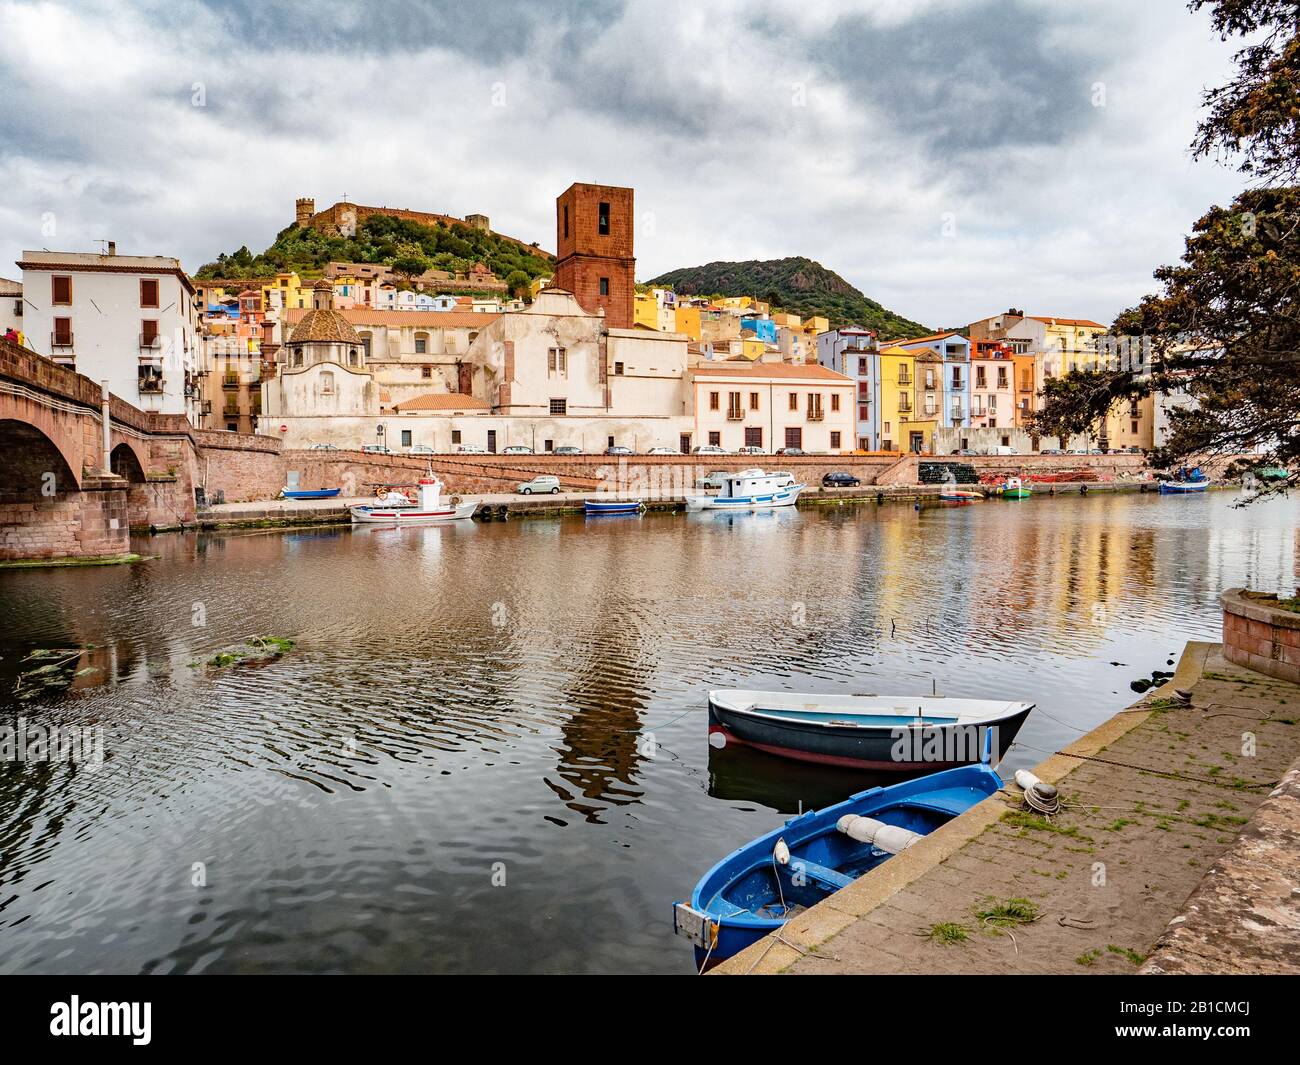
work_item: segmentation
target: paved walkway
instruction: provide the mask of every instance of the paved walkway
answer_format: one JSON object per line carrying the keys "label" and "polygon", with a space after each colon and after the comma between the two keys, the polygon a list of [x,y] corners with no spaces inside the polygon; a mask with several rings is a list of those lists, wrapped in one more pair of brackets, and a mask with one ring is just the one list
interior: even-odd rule
{"label": "paved walkway", "polygon": [[[1300,688],[1227,664],[1214,644],[1190,643],[1172,681],[1035,768],[1038,776],[1059,786],[1066,808],[1050,820],[1025,812],[1014,785],[788,923],[778,939],[772,936],[718,967],[716,973],[1134,973],[1154,952],[1148,970],[1231,971],[1300,970],[1300,769],[1262,811],[1261,806],[1300,755]],[[1192,690],[1192,707],[1175,706],[1174,687]],[[1034,920],[1006,920],[1008,907]]]}

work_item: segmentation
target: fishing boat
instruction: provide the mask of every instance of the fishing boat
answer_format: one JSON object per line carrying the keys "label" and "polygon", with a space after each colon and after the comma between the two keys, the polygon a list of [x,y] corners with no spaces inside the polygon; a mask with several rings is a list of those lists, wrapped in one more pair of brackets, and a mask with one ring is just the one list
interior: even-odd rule
{"label": "fishing boat", "polygon": [[288,499],[300,500],[330,498],[338,496],[340,492],[340,488],[313,490],[292,489],[287,487],[281,491],[281,496]]}
{"label": "fishing boat", "polygon": [[1022,499],[1029,498],[1033,490],[1019,478],[1009,478],[997,489],[998,493],[1002,498],[1013,499]]}
{"label": "fishing boat", "polygon": [[979,762],[988,741],[993,763],[998,763],[1035,705],[1031,703],[927,696],[834,695],[729,689],[709,691],[709,744],[719,748],[735,741],[773,754],[802,761],[879,771],[907,771],[928,770]]}
{"label": "fishing boat", "polygon": [[360,505],[349,508],[353,524],[375,524],[396,525],[419,524],[471,518],[480,503],[476,500],[462,501],[459,496],[452,496],[444,502],[441,495],[443,484],[429,474],[418,481],[418,499],[413,503],[399,503],[385,502],[379,505]]}
{"label": "fishing boat", "polygon": [[686,495],[685,502],[688,511],[722,510],[760,510],[794,505],[805,485],[795,482],[787,473],[771,473],[755,468],[727,474],[721,479],[721,488],[717,495]]}
{"label": "fishing boat", "polygon": [[1003,781],[987,763],[942,771],[894,785],[869,789],[820,811],[808,811],[734,851],[703,875],[687,902],[678,902],[673,907],[674,931],[692,941],[698,970],[734,955],[785,924],[787,920],[835,892],[998,791]]}
{"label": "fishing boat", "polygon": [[946,487],[941,489],[939,496],[940,502],[955,503],[961,505],[968,505],[983,499],[981,492],[952,487]]}
{"label": "fishing boat", "polygon": [[638,513],[646,506],[642,500],[619,501],[584,500],[584,513],[589,516]]}
{"label": "fishing boat", "polygon": [[1209,484],[1209,480],[1198,467],[1189,472],[1185,469],[1181,469],[1171,480],[1161,481],[1159,487],[1159,494],[1187,494],[1204,492]]}

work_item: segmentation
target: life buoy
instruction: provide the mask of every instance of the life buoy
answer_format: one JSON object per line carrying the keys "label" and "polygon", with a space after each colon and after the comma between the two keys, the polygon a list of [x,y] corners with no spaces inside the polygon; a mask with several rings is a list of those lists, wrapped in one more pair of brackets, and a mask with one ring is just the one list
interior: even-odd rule
{"label": "life buoy", "polygon": [[459,506],[463,501],[461,495],[452,495],[449,500],[452,506]]}

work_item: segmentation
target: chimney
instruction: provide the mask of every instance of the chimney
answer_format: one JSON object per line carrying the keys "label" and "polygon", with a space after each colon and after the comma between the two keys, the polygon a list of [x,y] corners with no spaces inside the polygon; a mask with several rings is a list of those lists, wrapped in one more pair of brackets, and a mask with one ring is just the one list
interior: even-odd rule
{"label": "chimney", "polygon": [[107,256],[116,256],[116,242],[111,240],[107,242]]}

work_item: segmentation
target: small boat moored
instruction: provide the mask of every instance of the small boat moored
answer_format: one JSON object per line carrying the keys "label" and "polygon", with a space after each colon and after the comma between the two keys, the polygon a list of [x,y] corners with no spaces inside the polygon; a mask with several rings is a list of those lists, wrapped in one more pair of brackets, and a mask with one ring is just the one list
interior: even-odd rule
{"label": "small boat moored", "polygon": [[1209,480],[1199,467],[1188,472],[1185,468],[1178,471],[1172,479],[1159,482],[1159,494],[1187,494],[1204,492],[1209,484]]}
{"label": "small boat moored", "polygon": [[701,972],[711,963],[725,960],[783,926],[787,920],[835,892],[1000,790],[1003,782],[994,770],[982,763],[943,771],[894,785],[869,789],[820,811],[808,811],[731,853],[701,877],[688,901],[673,905],[674,931],[693,942],[697,967]]}
{"label": "small boat moored", "polygon": [[1032,494],[1032,489],[1019,478],[1008,478],[997,490],[1001,498],[1014,499],[1022,499],[1029,498]]}
{"label": "small boat moored", "polygon": [[640,513],[645,507],[644,501],[639,500],[584,500],[584,511],[587,516]]}
{"label": "small boat moored", "polygon": [[829,695],[731,689],[709,691],[709,744],[721,748],[731,741],[800,761],[878,771],[922,771],[981,762],[987,745],[993,765],[1002,759],[1033,707],[1032,703],[925,696]]}
{"label": "small boat moored", "polygon": [[[398,503],[386,502],[382,505],[359,505],[350,508],[352,523],[396,525],[419,524],[471,518],[480,503],[476,500],[462,501],[459,496],[453,496],[444,503],[441,494],[443,484],[430,474],[418,480],[418,500],[414,503]],[[407,499],[404,495],[390,492],[387,496]]]}
{"label": "small boat moored", "polygon": [[940,490],[939,498],[941,502],[955,503],[962,505],[968,505],[983,499],[983,495],[977,491],[946,487]]}
{"label": "small boat moored", "polygon": [[688,511],[718,510],[757,510],[794,505],[805,486],[783,473],[771,473],[755,468],[727,474],[722,480],[722,487],[717,495],[686,495],[685,502]]}
{"label": "small boat moored", "polygon": [[287,499],[300,500],[331,498],[338,496],[340,492],[340,488],[313,490],[305,490],[286,487],[281,491],[281,496]]}

